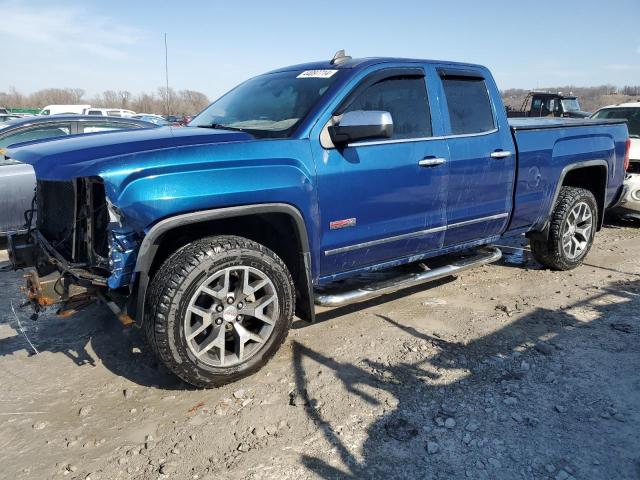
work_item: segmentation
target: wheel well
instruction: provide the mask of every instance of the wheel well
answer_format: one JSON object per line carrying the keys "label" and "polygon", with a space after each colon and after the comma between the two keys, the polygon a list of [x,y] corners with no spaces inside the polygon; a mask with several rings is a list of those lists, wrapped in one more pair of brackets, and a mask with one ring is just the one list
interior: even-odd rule
{"label": "wheel well", "polygon": [[260,213],[243,216],[224,218],[178,226],[164,234],[158,241],[159,247],[155,255],[148,274],[151,278],[167,258],[177,250],[197,239],[214,235],[234,235],[244,237],[259,243],[274,251],[283,261],[287,266],[292,276],[296,290],[296,314],[301,318],[311,321],[313,317],[313,300],[310,296],[310,288],[307,267],[305,263],[304,253],[307,247],[303,242],[293,218],[285,213]]}
{"label": "wheel well", "polygon": [[601,165],[596,165],[569,170],[563,180],[562,186],[567,186],[583,188],[592,192],[596,200],[598,208],[598,216],[597,229],[599,230],[602,225],[604,214],[605,199],[607,178],[607,170],[605,166]]}

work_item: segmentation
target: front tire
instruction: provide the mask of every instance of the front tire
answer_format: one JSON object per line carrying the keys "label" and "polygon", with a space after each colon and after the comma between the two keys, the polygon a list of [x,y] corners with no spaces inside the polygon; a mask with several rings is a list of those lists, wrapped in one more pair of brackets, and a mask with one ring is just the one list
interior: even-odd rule
{"label": "front tire", "polygon": [[145,326],[148,341],[163,364],[184,381],[198,387],[215,387],[238,380],[256,372],[274,355],[286,337],[292,321],[295,297],[293,283],[287,267],[276,254],[264,246],[245,238],[234,236],[216,236],[197,240],[178,250],[167,259],[156,273],[150,285],[146,311]]}
{"label": "front tire", "polygon": [[598,213],[596,200],[591,191],[582,188],[562,186],[550,220],[548,240],[531,240],[530,244],[534,258],[544,266],[557,270],[569,270],[581,265],[593,244],[597,223]]}

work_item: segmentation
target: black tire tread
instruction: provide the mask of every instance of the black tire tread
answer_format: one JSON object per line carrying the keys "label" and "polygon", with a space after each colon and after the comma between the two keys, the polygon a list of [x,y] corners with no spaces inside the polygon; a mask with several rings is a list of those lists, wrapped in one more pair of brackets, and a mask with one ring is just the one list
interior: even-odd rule
{"label": "black tire tread", "polygon": [[[288,290],[289,298],[295,299],[293,280],[286,265],[273,251],[258,243],[243,237],[228,235],[221,235],[199,239],[180,248],[166,259],[152,278],[146,300],[144,328],[148,343],[156,356],[166,367],[184,381],[197,387],[218,387],[237,380],[233,376],[213,382],[185,376],[184,372],[171,353],[167,334],[170,303],[181,283],[207,257],[213,258],[223,256],[233,250],[242,249],[258,252],[287,273],[288,285],[283,286]],[[289,323],[287,331],[293,318],[293,304],[284,306]],[[242,376],[248,375],[258,370],[270,358],[266,358],[264,362]],[[273,351],[274,355],[286,338],[285,334]]]}
{"label": "black tire tread", "polygon": [[[562,228],[564,219],[567,212],[579,199],[588,197],[594,206],[596,206],[596,201],[592,192],[586,189],[578,187],[562,186],[550,219],[549,232],[548,240],[531,240],[530,245],[534,257],[538,262],[547,267],[556,270],[569,270],[574,268],[581,264],[583,259],[587,254],[593,243],[593,239],[584,255],[577,261],[570,261],[564,257],[563,253],[558,246],[558,240],[562,234]],[[595,223],[592,234],[592,240],[595,233]],[[597,216],[597,206],[593,213]]]}

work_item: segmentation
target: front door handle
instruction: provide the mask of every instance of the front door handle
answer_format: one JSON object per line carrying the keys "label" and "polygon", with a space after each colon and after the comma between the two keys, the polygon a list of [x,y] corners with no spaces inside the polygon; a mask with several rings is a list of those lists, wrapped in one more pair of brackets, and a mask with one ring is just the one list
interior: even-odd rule
{"label": "front door handle", "polygon": [[422,167],[432,167],[440,165],[445,163],[446,159],[439,157],[428,157],[419,161],[418,165]]}
{"label": "front door handle", "polygon": [[509,157],[513,155],[512,152],[499,150],[500,151],[495,151],[490,154],[490,157],[494,159],[503,159]]}

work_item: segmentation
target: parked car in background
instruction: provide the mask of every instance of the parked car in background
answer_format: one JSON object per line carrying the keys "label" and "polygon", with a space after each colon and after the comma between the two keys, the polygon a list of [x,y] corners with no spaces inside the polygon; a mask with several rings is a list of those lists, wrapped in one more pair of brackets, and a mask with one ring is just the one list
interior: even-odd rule
{"label": "parked car in background", "polygon": [[593,114],[591,118],[602,119],[626,119],[629,133],[630,148],[629,149],[629,164],[624,184],[624,191],[621,201],[615,208],[611,209],[611,213],[620,216],[629,216],[640,217],[640,102],[634,102],[607,106],[600,109]]}
{"label": "parked car in background", "polygon": [[553,117],[576,118],[586,118],[590,116],[590,113],[581,111],[577,97],[573,95],[564,95],[561,93],[539,92],[532,91],[528,93],[519,110],[515,110],[507,109],[507,114],[509,118],[527,117]]}
{"label": "parked car in background", "polygon": [[50,115],[71,114],[75,114],[82,115],[86,110],[91,108],[91,105],[48,105],[42,109],[39,113],[39,115]]}
{"label": "parked car in background", "polygon": [[136,115],[136,112],[130,110],[117,108],[88,108],[83,113],[87,115],[104,116],[127,117],[132,117]]}
{"label": "parked car in background", "polygon": [[137,114],[132,117],[133,118],[153,123],[162,126],[172,126],[173,124],[169,122],[163,117],[159,115],[152,114],[148,114]]}
{"label": "parked car in background", "polygon": [[9,231],[22,229],[25,224],[24,212],[30,209],[35,187],[35,177],[33,169],[30,165],[4,158],[3,152],[9,145],[37,140],[73,135],[131,129],[154,128],[156,124],[132,119],[122,119],[107,117],[72,116],[63,116],[33,117],[16,119],[6,123],[4,128],[0,129],[0,236],[4,236]]}
{"label": "parked car in background", "polygon": [[[162,128],[17,146],[5,155],[33,164],[37,174],[38,227],[28,235],[9,237],[9,256],[14,268],[38,267],[27,276],[28,299],[37,311],[45,302],[54,301],[64,310],[76,304],[71,286],[84,287],[81,299],[101,298],[125,324],[139,323],[162,363],[185,381],[200,387],[222,385],[255,372],[275,354],[287,335],[294,315],[313,322],[315,305],[336,308],[499,260],[501,250],[488,246],[504,236],[528,235],[534,257],[546,267],[566,271],[582,264],[600,228],[604,209],[617,199],[622,189],[628,129],[622,120],[535,118],[509,120],[490,70],[474,64],[386,58],[352,59],[340,52],[331,60],[281,68],[244,82],[205,109],[183,129]],[[341,279],[457,252],[466,256],[439,266],[345,291]]]}

